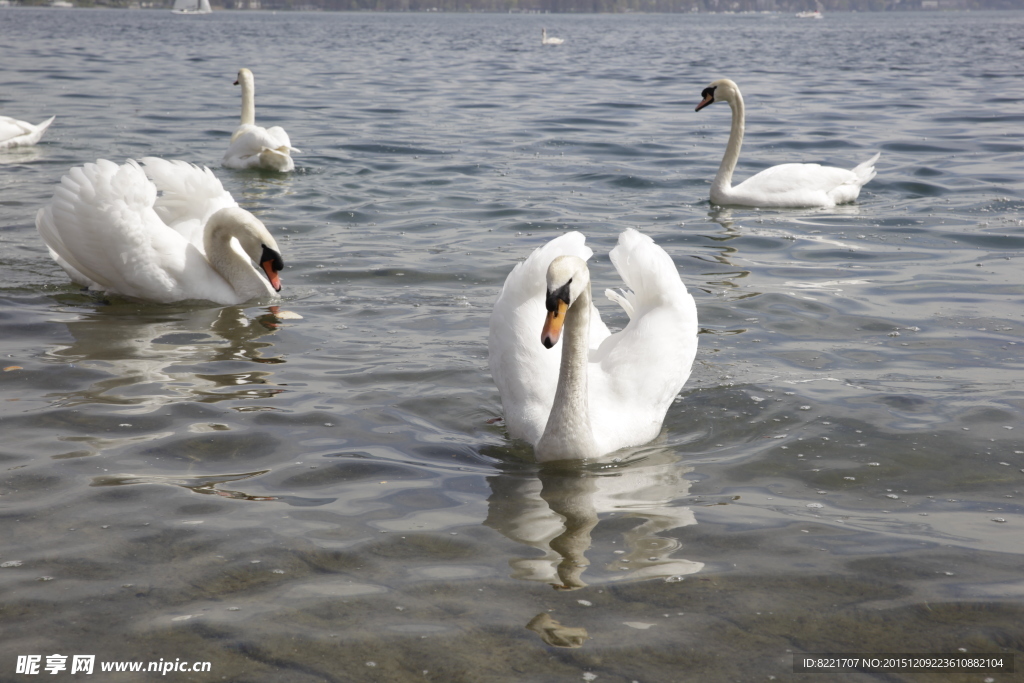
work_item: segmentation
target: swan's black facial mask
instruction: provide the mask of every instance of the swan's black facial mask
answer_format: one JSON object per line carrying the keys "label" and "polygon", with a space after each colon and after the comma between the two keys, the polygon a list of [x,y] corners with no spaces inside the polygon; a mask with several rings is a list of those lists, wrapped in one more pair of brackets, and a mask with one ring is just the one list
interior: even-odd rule
{"label": "swan's black facial mask", "polygon": [[282,258],[279,252],[270,248],[265,245],[260,245],[264,248],[260,260],[261,264],[270,261],[272,267],[275,272],[280,272],[284,267]]}
{"label": "swan's black facial mask", "polygon": [[554,291],[547,293],[546,300],[546,310],[557,315],[558,311],[558,302],[561,301],[567,306],[571,303],[569,290],[572,280],[570,279],[565,285]]}
{"label": "swan's black facial mask", "polygon": [[717,86],[709,86],[702,91],[702,101],[696,106],[695,111],[699,111],[703,108],[709,105],[715,101],[714,97],[715,91]]}
{"label": "swan's black facial mask", "polygon": [[259,262],[269,281],[274,290],[279,292],[281,289],[281,281],[278,274],[283,268],[283,260],[279,252],[264,245],[260,245],[264,248]]}

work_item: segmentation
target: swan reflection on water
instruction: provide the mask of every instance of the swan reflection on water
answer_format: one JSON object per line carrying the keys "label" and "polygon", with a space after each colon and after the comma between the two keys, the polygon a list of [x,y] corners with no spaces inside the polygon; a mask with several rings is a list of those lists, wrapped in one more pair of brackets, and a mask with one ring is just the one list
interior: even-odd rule
{"label": "swan reflection on water", "polygon": [[791,244],[806,247],[808,242],[817,245],[828,245],[847,251],[858,251],[864,248],[852,240],[846,238],[842,219],[857,217],[862,212],[856,204],[823,209],[786,210],[778,214],[781,221],[777,225],[772,213],[751,213],[751,209],[735,211],[731,208],[714,206],[707,214],[710,222],[720,225],[724,229],[716,234],[707,235],[708,239],[720,243],[729,243],[728,246],[719,246],[719,252],[714,259],[722,265],[738,267],[743,258],[752,258],[741,253],[743,249],[736,240],[747,237],[787,240]]}
{"label": "swan reflection on water", "polygon": [[[690,483],[684,475],[693,469],[684,466],[672,451],[647,449],[644,455],[629,462],[598,467],[571,463],[551,463],[534,472],[508,471],[488,479],[491,488],[485,525],[518,543],[537,549],[542,556],[511,558],[512,578],[548,583],[558,590],[574,590],[594,583],[656,579],[671,580],[701,571],[704,565],[700,562],[671,557],[682,545],[677,539],[660,535],[667,531],[697,524],[691,508],[677,505],[679,500],[688,495]],[[593,535],[599,525],[619,529],[615,540],[595,546]],[[584,576],[592,567],[586,553],[601,557],[601,569]]]}
{"label": "swan reflection on water", "polygon": [[0,148],[0,165],[7,165],[26,164],[30,162],[37,161],[43,157],[43,152],[35,145],[30,147]]}
{"label": "swan reflection on water", "polygon": [[[132,412],[147,413],[162,405],[183,400],[213,402],[234,398],[262,398],[282,391],[267,384],[272,372],[263,369],[238,371],[237,365],[232,365],[230,372],[221,372],[212,364],[221,361],[249,361],[263,366],[284,363],[286,359],[266,353],[274,345],[265,338],[274,333],[286,318],[294,316],[274,306],[251,318],[242,307],[206,308],[160,307],[117,301],[108,306],[98,307],[62,321],[73,341],[50,348],[46,354],[54,360],[101,373],[100,377],[87,387],[49,396],[60,404],[98,403],[137,407]],[[225,389],[246,386],[244,391]]]}

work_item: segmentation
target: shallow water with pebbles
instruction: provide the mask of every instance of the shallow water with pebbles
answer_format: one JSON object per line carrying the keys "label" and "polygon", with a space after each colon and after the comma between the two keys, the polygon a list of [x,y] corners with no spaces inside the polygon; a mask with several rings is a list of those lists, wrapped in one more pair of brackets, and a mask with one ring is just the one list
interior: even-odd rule
{"label": "shallow water with pebbles", "polygon": [[[33,121],[58,115],[40,146],[0,155],[0,360],[0,524],[0,679],[13,677],[17,655],[95,654],[98,661],[209,661],[210,673],[168,674],[181,680],[306,681],[792,680],[794,653],[1010,651],[1024,653],[1024,447],[1021,302],[1024,297],[1024,87],[1019,68],[1024,12],[831,14],[817,22],[779,14],[579,16],[226,12],[185,18],[163,11],[0,9],[0,112]],[[507,271],[534,248],[567,229],[588,234],[597,289],[617,284],[606,254],[625,227],[639,227],[668,251],[697,302],[702,330],[695,368],[656,442],[584,467],[536,468],[527,446],[508,440],[487,365],[487,317]],[[82,162],[151,155],[203,163],[280,238],[287,265],[279,307],[154,306],[80,292],[48,257],[32,222],[63,173]],[[856,204],[823,211],[710,207],[707,194],[729,132],[727,107],[693,111],[703,87],[720,76],[737,80],[747,100],[747,137],[736,178],[785,161],[812,161],[850,167],[881,150],[878,173]],[[241,101],[233,77],[241,65],[256,73],[257,122],[284,126],[299,149],[296,172],[285,176],[219,168]],[[566,40],[558,49],[539,46],[540,27]],[[943,672],[928,680],[980,680],[982,675]],[[625,320],[608,301],[599,307],[614,327]]]}

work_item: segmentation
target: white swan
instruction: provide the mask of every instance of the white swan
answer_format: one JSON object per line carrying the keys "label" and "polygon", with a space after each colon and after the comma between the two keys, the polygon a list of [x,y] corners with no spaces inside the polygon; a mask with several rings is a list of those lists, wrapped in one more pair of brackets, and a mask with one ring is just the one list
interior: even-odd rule
{"label": "white swan", "polygon": [[53,116],[37,125],[5,116],[0,116],[0,149],[4,149],[35,145],[41,138],[43,134],[56,117]]}
{"label": "white swan", "polygon": [[289,137],[282,127],[276,126],[268,129],[255,125],[254,80],[252,73],[249,69],[243,68],[239,70],[235,85],[242,85],[242,99],[241,124],[233,133],[229,147],[222,160],[222,166],[235,169],[247,169],[254,168],[284,172],[293,170],[295,166],[289,153],[301,151],[291,146]]}
{"label": "white swan", "polygon": [[813,164],[793,163],[779,165],[765,169],[736,186],[732,186],[732,175],[738,159],[743,139],[745,114],[743,99],[738,86],[730,79],[721,79],[712,83],[702,91],[702,99],[695,111],[719,101],[727,101],[732,110],[732,126],[726,151],[711,187],[710,198],[712,203],[720,205],[737,205],[761,207],[831,207],[856,200],[862,187],[876,175],[874,167],[880,153],[850,170]]}
{"label": "white swan", "polygon": [[37,213],[36,226],[54,258],[75,283],[97,290],[158,303],[192,300],[207,300],[226,305],[272,296],[281,289],[279,271],[284,267],[278,244],[259,219],[238,206],[211,171],[183,162],[144,157],[145,169],[132,159],[120,166],[106,159],[71,169],[55,190],[52,202]]}
{"label": "white swan", "polygon": [[[533,444],[538,461],[593,458],[622,448],[644,444],[658,436],[667,410],[689,377],[697,346],[697,316],[694,300],[683,285],[671,257],[648,237],[630,228],[621,234],[609,257],[631,292],[620,294],[606,289],[606,296],[621,305],[631,319],[624,330],[611,335],[592,302],[589,272],[586,261],[592,254],[579,232],[568,233],[535,250],[526,261],[516,266],[507,278],[490,318],[489,351],[491,372],[500,394],[509,434]],[[558,341],[563,324],[565,332],[561,353],[550,348]]]}
{"label": "white swan", "polygon": [[555,46],[560,45],[564,43],[564,39],[556,37],[548,37],[546,32],[546,28],[542,28],[542,45],[547,46]]}

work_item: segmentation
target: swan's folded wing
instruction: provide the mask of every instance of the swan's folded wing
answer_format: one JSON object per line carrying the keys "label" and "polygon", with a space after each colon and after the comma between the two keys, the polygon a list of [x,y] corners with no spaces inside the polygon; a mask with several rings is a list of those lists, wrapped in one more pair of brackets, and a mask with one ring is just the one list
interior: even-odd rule
{"label": "swan's folded wing", "polygon": [[744,198],[741,203],[765,207],[825,206],[852,201],[858,196],[861,186],[875,176],[869,162],[867,168],[858,167],[853,170],[814,164],[790,163],[771,167],[762,171],[731,189],[733,196]]}
{"label": "swan's folded wing", "polygon": [[32,132],[33,127],[26,122],[9,117],[4,116],[0,116],[0,141],[7,141]]}
{"label": "swan's folded wing", "polygon": [[237,128],[233,134],[229,148],[229,154],[243,156],[256,155],[265,150],[269,149],[278,150],[286,153],[293,150],[287,133],[280,127],[275,127],[268,129],[250,124],[243,124]]}
{"label": "swan's folded wing", "polygon": [[851,170],[805,163],[789,163],[771,167],[760,172],[735,188],[755,186],[761,191],[770,194],[782,194],[795,191],[828,192],[839,186],[853,182],[858,178]]}
{"label": "swan's folded wing", "polygon": [[[630,229],[621,234],[618,245],[611,252],[611,260],[625,283],[632,291],[627,300],[634,308],[629,322],[623,330],[608,337],[590,359],[598,366],[590,372],[591,422],[599,445],[612,438],[623,440],[616,447],[643,443],[656,436],[668,407],[688,379],[697,348],[697,314],[694,300],[687,291],[670,256],[647,236]],[[609,426],[619,432],[613,435],[604,433]]]}
{"label": "swan's folded wing", "polygon": [[100,291],[113,291],[129,296],[156,301],[172,301],[181,299],[180,283],[173,274],[184,270],[187,250],[183,237],[162,223],[153,208],[157,190],[136,162],[131,161],[121,166],[106,160],[100,161],[71,169],[56,189],[51,204],[38,213],[37,228],[59,263],[70,266],[69,274],[75,281]]}
{"label": "swan's folded wing", "polygon": [[209,169],[178,160],[167,160],[154,157],[142,158],[146,175],[152,182],[160,193],[153,206],[157,215],[163,223],[177,231],[190,243],[203,252],[203,231],[209,218],[220,209],[238,205],[221,183]]}
{"label": "swan's folded wing", "polygon": [[264,130],[267,137],[273,144],[267,146],[281,151],[296,152],[302,151],[292,146],[288,134],[281,126],[275,126]]}
{"label": "swan's folded wing", "polygon": [[236,129],[221,163],[226,167],[237,169],[260,168],[285,172],[294,169],[294,163],[290,156],[290,151],[299,151],[290,146],[290,140],[282,128],[276,126],[270,130],[250,124],[243,124]]}
{"label": "swan's folded wing", "polygon": [[526,260],[516,265],[506,279],[490,318],[489,341],[489,362],[493,378],[501,395],[506,423],[512,436],[534,443],[539,439],[552,404],[559,371],[561,346],[546,349],[541,342],[541,332],[545,316],[546,272],[551,261],[559,255],[574,255],[586,260],[593,254],[592,250],[584,244],[585,238],[580,232],[569,232],[534,250]]}

